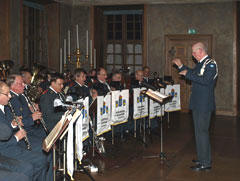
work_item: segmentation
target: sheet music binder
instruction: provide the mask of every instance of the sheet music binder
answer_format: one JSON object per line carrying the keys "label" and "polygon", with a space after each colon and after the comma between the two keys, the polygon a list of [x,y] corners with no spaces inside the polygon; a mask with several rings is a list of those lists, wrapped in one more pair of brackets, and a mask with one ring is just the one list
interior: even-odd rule
{"label": "sheet music binder", "polygon": [[52,147],[58,139],[62,134],[67,127],[71,120],[73,115],[76,111],[76,109],[74,108],[70,110],[68,110],[66,111],[59,122],[58,122],[49,134],[43,141],[42,145],[42,149],[47,152],[49,152]]}
{"label": "sheet music binder", "polygon": [[153,91],[152,89],[147,89],[149,90],[145,90],[141,91],[141,93],[146,95],[152,99],[160,103],[160,104],[164,104],[172,100],[173,97],[168,95],[163,94],[157,91]]}

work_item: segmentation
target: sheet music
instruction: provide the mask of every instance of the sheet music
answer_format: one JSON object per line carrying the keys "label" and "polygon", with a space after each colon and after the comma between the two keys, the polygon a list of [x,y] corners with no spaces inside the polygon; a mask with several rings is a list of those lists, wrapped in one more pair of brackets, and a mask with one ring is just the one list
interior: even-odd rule
{"label": "sheet music", "polygon": [[70,110],[69,110],[65,112],[61,119],[55,126],[46,138],[44,139],[42,147],[43,147],[43,151],[44,149],[47,153],[49,151],[56,140],[61,130],[64,126],[65,123],[67,119],[67,117],[70,113]]}

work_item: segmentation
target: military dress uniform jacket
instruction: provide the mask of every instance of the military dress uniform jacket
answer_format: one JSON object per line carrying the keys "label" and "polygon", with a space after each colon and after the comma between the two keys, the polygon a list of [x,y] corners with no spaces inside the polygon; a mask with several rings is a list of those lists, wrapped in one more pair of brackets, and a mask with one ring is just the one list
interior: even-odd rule
{"label": "military dress uniform jacket", "polygon": [[[33,169],[31,165],[11,158],[0,155],[0,181],[13,181],[22,180],[27,181],[32,179]],[[12,129],[6,124],[2,122],[0,122],[0,141],[7,141],[12,135]],[[19,168],[23,168],[22,170]]]}
{"label": "military dress uniform jacket", "polygon": [[[27,151],[26,148],[21,147],[17,141],[13,133],[8,139],[4,141],[0,141],[0,155],[3,155],[3,157],[0,157],[0,169],[1,167],[12,170],[13,171],[22,173],[30,178],[33,177],[33,180],[36,180],[38,178],[39,181],[41,180],[43,181],[46,176],[47,164],[46,157],[34,151]],[[9,124],[13,119],[13,117],[9,107],[8,106],[4,106],[4,114],[1,109],[0,112],[0,123],[7,124]],[[9,129],[14,129],[9,126]],[[23,143],[23,140],[19,141]],[[9,161],[8,159],[9,156]]]}
{"label": "military dress uniform jacket", "polygon": [[214,89],[216,81],[216,77],[218,72],[217,68],[217,64],[213,61],[207,64],[205,63],[211,59],[208,55],[201,63],[197,63],[195,67],[193,69],[187,68],[189,67],[184,66],[179,69],[181,71],[187,69],[188,71],[185,77],[192,82],[192,86],[190,100],[190,104],[189,106],[191,110],[197,110],[202,112],[213,111],[215,110],[215,102]]}
{"label": "military dress uniform jacket", "polygon": [[82,85],[82,86],[75,82],[74,81],[74,85],[69,88],[67,94],[68,95],[70,95],[73,99],[73,101],[77,101],[79,99],[83,98],[88,97],[90,96],[90,92],[89,88],[85,85]]}
{"label": "military dress uniform jacket", "polygon": [[11,132],[10,130],[11,135],[7,138],[7,141],[0,141],[0,152],[5,150],[6,149],[11,146],[17,145],[17,141],[15,137],[13,136],[12,135],[12,128],[10,127],[11,123],[11,122],[13,119],[13,117],[9,115],[11,115],[11,114],[10,110],[5,106],[4,107],[5,115],[0,109],[0,123],[7,126],[9,128],[7,129],[6,130],[8,135],[9,135],[9,131],[8,131],[10,128]]}
{"label": "military dress uniform jacket", "polygon": [[61,95],[56,93],[52,90],[49,87],[40,98],[40,107],[42,114],[44,120],[45,120],[48,130],[51,131],[54,127],[56,124],[61,118],[64,113],[64,111],[60,111],[56,112],[54,106],[54,101],[55,99],[59,99],[63,100],[64,103],[65,99],[63,96],[63,94]]}
{"label": "military dress uniform jacket", "polygon": [[24,125],[25,129],[26,128],[30,127],[34,125],[34,122],[32,118],[32,113],[28,106],[28,104],[24,96],[20,94],[21,95],[17,95],[12,92],[11,91],[11,96],[10,103],[12,104],[14,111],[17,117],[18,116],[22,116],[22,121]]}
{"label": "military dress uniform jacket", "polygon": [[0,122],[0,141],[7,140],[12,134],[12,129],[6,124],[2,122]]}

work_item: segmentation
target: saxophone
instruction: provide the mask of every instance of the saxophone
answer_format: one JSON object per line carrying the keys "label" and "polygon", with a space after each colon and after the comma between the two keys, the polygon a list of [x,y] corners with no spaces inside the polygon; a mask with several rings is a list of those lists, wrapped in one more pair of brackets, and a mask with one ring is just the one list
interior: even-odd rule
{"label": "saxophone", "polygon": [[[18,118],[15,113],[12,105],[9,101],[8,103],[8,107],[9,106],[14,118],[14,119],[16,122],[19,129],[23,129],[18,120]],[[24,138],[25,144],[26,142],[27,150],[31,150],[31,145],[28,139],[27,134]]]}

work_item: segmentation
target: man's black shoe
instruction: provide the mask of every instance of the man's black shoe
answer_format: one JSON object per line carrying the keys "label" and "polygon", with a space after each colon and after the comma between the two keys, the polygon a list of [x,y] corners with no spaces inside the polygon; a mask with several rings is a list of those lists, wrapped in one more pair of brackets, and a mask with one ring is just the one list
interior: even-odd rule
{"label": "man's black shoe", "polygon": [[211,166],[204,166],[200,164],[198,164],[198,165],[190,167],[192,170],[197,171],[210,171],[211,170]]}
{"label": "man's black shoe", "polygon": [[199,163],[200,165],[200,161],[198,160],[193,159],[192,162],[198,165]]}

